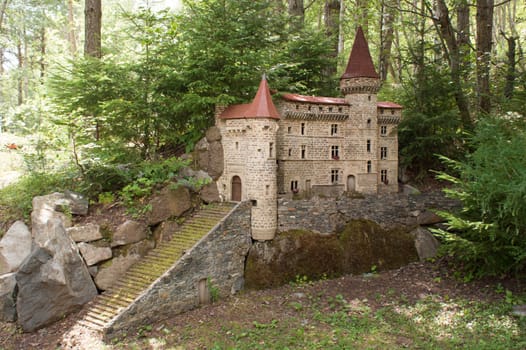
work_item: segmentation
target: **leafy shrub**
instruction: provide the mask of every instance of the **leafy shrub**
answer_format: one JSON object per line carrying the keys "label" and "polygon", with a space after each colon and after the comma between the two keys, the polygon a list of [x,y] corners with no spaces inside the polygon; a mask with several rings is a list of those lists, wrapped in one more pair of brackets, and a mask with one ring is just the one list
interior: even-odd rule
{"label": "leafy shrub", "polygon": [[136,201],[149,195],[155,190],[155,187],[162,185],[166,183],[176,176],[179,171],[184,167],[188,166],[190,162],[174,157],[165,160],[154,162],[143,162],[135,171],[137,176],[125,186],[121,189],[120,194],[125,203],[129,207],[134,207]]}
{"label": "leafy shrub", "polygon": [[503,118],[487,117],[478,122],[471,143],[473,151],[464,161],[454,161],[443,157],[446,163],[461,175],[457,177],[442,173],[438,176],[453,183],[455,187],[447,192],[449,196],[459,199],[462,203],[462,210],[458,213],[443,213],[448,219],[448,229],[435,231],[444,239],[444,252],[453,257],[468,278],[522,271],[526,265],[526,122],[521,118]]}

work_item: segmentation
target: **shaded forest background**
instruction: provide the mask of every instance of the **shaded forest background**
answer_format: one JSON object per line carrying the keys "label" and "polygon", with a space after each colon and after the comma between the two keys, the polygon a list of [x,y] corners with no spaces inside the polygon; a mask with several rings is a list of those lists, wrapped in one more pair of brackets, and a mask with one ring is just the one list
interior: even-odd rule
{"label": "shaded forest background", "polygon": [[399,128],[401,169],[416,181],[434,175],[433,170],[456,185],[450,194],[464,201],[464,212],[450,215],[450,229],[438,233],[446,243],[446,253],[460,258],[469,276],[524,270],[526,259],[526,158],[525,154],[526,65],[523,48],[526,37],[526,8],[521,0],[287,0],[184,0],[180,1],[98,0],[0,0],[0,126],[3,131],[30,136],[34,143],[24,154],[29,176],[3,193],[2,204],[26,213],[30,204],[13,194],[21,190],[33,194],[63,187],[75,188],[96,201],[136,199],[152,190],[153,184],[167,180],[179,160],[169,157],[180,149],[190,150],[213,120],[215,105],[250,101],[264,72],[273,90],[338,97],[338,79],[344,67],[357,26],[362,26],[383,83],[379,98],[404,105],[403,121]]}

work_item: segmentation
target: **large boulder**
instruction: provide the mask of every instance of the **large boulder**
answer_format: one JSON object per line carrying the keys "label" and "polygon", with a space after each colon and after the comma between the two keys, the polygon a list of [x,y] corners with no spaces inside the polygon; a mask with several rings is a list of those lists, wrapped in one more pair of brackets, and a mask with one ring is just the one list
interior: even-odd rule
{"label": "large boulder", "polygon": [[59,220],[50,219],[45,226],[39,225],[40,231],[36,231],[36,241],[40,242],[23,264],[16,275],[16,279],[18,286],[18,292],[16,305],[19,323],[25,331],[30,332],[45,326],[76,310],[97,295],[97,290],[85,264],[80,255],[77,247],[67,234],[63,225]]}
{"label": "large boulder", "polygon": [[95,282],[97,286],[100,290],[106,290],[110,288],[118,279],[122,277],[127,270],[135,263],[140,260],[140,255],[136,254],[128,254],[130,255],[116,257],[109,261],[101,265],[99,270],[95,278]]}
{"label": "large boulder", "polygon": [[83,242],[78,244],[79,250],[87,265],[87,266],[91,266],[96,264],[99,262],[107,260],[112,258],[112,251],[110,247],[99,247]]}
{"label": "large boulder", "polygon": [[0,275],[0,321],[8,322],[12,322],[16,321],[16,284],[15,273]]}
{"label": "large boulder", "polygon": [[131,220],[127,220],[117,228],[112,240],[111,245],[113,247],[125,245],[133,243],[138,242],[147,238],[150,231],[146,224],[138,221]]}
{"label": "large boulder", "polygon": [[219,128],[215,126],[211,126],[206,132],[206,140],[210,143],[216,141],[220,141],[221,139],[221,133]]}
{"label": "large boulder", "polygon": [[223,147],[220,141],[216,141],[209,144],[208,159],[208,166],[206,170],[213,180],[217,180],[223,172],[224,168],[224,158]]}
{"label": "large boulder", "polygon": [[21,221],[16,221],[9,229],[0,241],[0,275],[16,271],[25,259],[31,252],[32,240],[31,233],[26,225]]}
{"label": "large boulder", "polygon": [[417,217],[417,224],[420,225],[426,226],[427,225],[432,225],[444,222],[445,220],[444,218],[438,215],[433,212],[428,210],[424,210],[424,211],[420,213]]}
{"label": "large boulder", "polygon": [[435,257],[437,255],[440,244],[437,239],[433,236],[431,232],[425,228],[419,227],[414,230],[410,233],[414,238],[415,248],[418,254],[419,260],[423,261],[427,259]]}
{"label": "large boulder", "polygon": [[66,229],[69,236],[76,242],[89,242],[98,240],[103,238],[103,237],[100,231],[100,226],[92,223],[87,223],[89,224],[83,225],[70,227]]}
{"label": "large boulder", "polygon": [[192,207],[190,192],[186,187],[180,186],[174,189],[172,185],[169,185],[162,189],[160,193],[152,198],[149,203],[151,207],[151,210],[147,216],[149,225],[155,225],[172,217],[176,217],[181,215]]}
{"label": "large boulder", "polygon": [[220,201],[220,197],[216,182],[212,182],[202,187],[199,194],[204,203],[209,203],[218,202]]}
{"label": "large boulder", "polygon": [[87,198],[80,194],[75,192],[69,191],[65,191],[64,194],[69,212],[74,215],[80,215],[84,216],[88,214],[89,206],[89,202]]}
{"label": "large boulder", "polygon": [[63,193],[56,192],[45,196],[38,196],[33,198],[32,203],[31,223],[32,229],[32,235],[38,245],[43,245],[49,237],[45,236],[48,221],[56,219],[60,221],[66,228],[71,226],[71,216],[69,213],[65,213],[65,207],[68,203]]}

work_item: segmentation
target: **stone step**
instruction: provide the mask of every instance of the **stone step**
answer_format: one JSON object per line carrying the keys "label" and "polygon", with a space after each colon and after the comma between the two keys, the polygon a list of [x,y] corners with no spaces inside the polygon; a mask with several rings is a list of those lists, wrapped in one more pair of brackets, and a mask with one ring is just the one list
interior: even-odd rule
{"label": "stone step", "polygon": [[187,250],[191,249],[194,245],[229,213],[235,205],[234,203],[223,203],[211,205],[201,209],[195,215],[184,222],[174,234],[169,242],[162,243],[145,257],[129,269],[122,278],[118,280],[112,288],[102,294],[90,304],[87,313],[79,323],[94,330],[103,330],[106,324],[110,321],[127,307],[157,279],[179,260]]}

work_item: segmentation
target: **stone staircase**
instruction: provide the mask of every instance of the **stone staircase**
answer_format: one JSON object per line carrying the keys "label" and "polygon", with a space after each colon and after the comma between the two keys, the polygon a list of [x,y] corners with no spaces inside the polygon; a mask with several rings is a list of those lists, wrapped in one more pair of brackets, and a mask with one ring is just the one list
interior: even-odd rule
{"label": "stone staircase", "polygon": [[169,242],[163,242],[146,256],[128,270],[123,277],[118,280],[113,287],[100,295],[86,306],[84,315],[79,322],[82,325],[94,330],[103,330],[109,322],[131,305],[155,281],[160,277],[171,267],[204,236],[218,224],[233,208],[235,204],[227,203],[210,205],[200,210],[185,222],[173,236]]}

